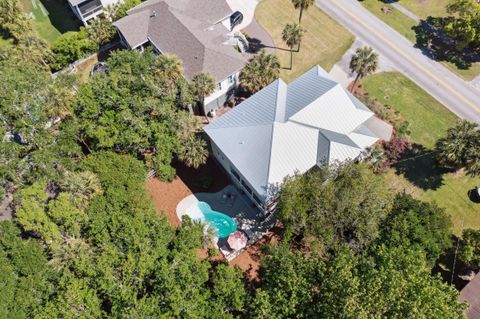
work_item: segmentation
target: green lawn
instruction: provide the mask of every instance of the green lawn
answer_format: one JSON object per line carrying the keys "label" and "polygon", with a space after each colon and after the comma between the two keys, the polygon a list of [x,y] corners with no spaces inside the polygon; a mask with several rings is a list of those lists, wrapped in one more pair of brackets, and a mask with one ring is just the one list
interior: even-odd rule
{"label": "green lawn", "polygon": [[[363,6],[406,38],[413,43],[416,43],[416,33],[412,28],[416,26],[417,22],[394,8],[390,5],[378,0],[365,0],[361,2]],[[429,16],[445,16],[446,12],[445,7],[449,0],[403,0],[399,3],[422,18]],[[442,63],[449,69],[464,79],[470,81],[480,74],[480,63],[475,63],[468,69],[461,69],[452,63],[443,61]],[[392,13],[385,13],[381,10],[383,7],[392,9]]]}
{"label": "green lawn", "polygon": [[70,31],[75,31],[79,29],[80,25],[80,21],[75,18],[67,2],[63,0],[22,0],[22,5],[25,12],[32,17],[33,27],[38,34],[40,36],[51,43],[61,34]]}
{"label": "green lawn", "polygon": [[[294,53],[292,70],[283,69],[281,73],[281,77],[288,82],[296,78],[312,67],[318,64],[328,71],[343,55],[350,47],[354,40],[354,36],[315,6],[311,6],[303,15],[302,24],[306,31],[301,46],[300,52]],[[299,11],[295,10],[290,0],[262,0],[258,5],[255,14],[256,19],[267,31],[271,36],[276,47],[288,50],[277,49],[276,52],[283,68],[290,68],[290,53],[287,47],[282,40],[281,36],[284,26],[288,23],[298,22]]]}
{"label": "green lawn", "polygon": [[386,72],[370,76],[363,80],[362,83],[366,90],[370,95],[375,97],[384,104],[392,106],[398,112],[411,123],[411,134],[412,140],[428,148],[432,148],[439,137],[443,136],[447,128],[454,125],[458,118],[440,103],[407,78],[399,73],[395,72]]}
{"label": "green lawn", "polygon": [[[409,40],[414,43],[416,42],[416,34],[412,28],[417,25],[417,22],[394,8],[390,5],[378,0],[365,0],[361,2],[363,6],[379,18],[401,34]],[[386,13],[382,12],[382,8],[389,8],[391,11],[391,13]]]}
{"label": "green lawn", "polygon": [[429,201],[436,201],[440,206],[445,208],[452,218],[455,233],[460,234],[462,226],[480,229],[480,205],[471,203],[467,197],[467,192],[476,185],[480,185],[480,178],[472,178],[467,176],[462,172],[448,172],[437,167],[431,151],[436,140],[445,135],[446,129],[456,123],[457,117],[442,105],[430,96],[414,83],[399,73],[393,72],[371,75],[362,81],[366,92],[383,103],[390,105],[411,123],[411,137],[414,144],[414,150],[411,154],[412,158],[400,163],[395,167],[386,172],[385,177],[391,188],[397,191],[406,191],[421,199]]}
{"label": "green lawn", "polygon": [[442,64],[465,80],[470,81],[480,75],[480,62],[474,63],[467,69],[460,69],[454,64],[450,62],[443,61]]}
{"label": "green lawn", "polygon": [[398,3],[404,7],[418,16],[423,19],[427,18],[429,16],[439,17],[440,16],[447,16],[446,6],[452,1],[450,0],[402,0]]}
{"label": "green lawn", "polygon": [[13,41],[11,38],[6,38],[0,37],[0,50],[2,49],[6,49],[8,47],[12,45]]}

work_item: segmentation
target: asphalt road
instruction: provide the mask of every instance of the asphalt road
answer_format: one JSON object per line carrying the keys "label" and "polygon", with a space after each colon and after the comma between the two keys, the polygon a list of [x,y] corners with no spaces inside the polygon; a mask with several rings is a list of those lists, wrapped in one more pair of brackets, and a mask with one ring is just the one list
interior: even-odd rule
{"label": "asphalt road", "polygon": [[317,0],[316,5],[344,26],[360,39],[372,47],[382,56],[390,61],[397,69],[415,82],[426,91],[460,117],[480,123],[480,89],[475,87],[470,83],[455,75],[441,64],[432,60],[423,54],[421,50],[413,47],[412,43],[368,11],[356,0]]}

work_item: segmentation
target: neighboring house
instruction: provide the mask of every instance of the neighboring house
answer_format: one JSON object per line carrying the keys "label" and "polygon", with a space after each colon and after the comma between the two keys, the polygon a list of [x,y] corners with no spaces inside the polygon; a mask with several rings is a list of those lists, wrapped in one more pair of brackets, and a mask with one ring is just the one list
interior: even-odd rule
{"label": "neighboring house", "polygon": [[141,49],[151,45],[158,54],[173,54],[180,58],[183,63],[185,77],[190,80],[195,75],[203,72],[212,74],[217,85],[216,91],[205,99],[204,112],[209,113],[223,106],[226,101],[231,98],[239,82],[239,73],[247,61],[245,57],[233,47],[238,44],[242,35],[231,31],[230,16],[234,13],[225,0],[149,0],[128,11],[127,16],[115,22],[114,25],[117,29],[122,43],[129,49]]}
{"label": "neighboring house", "polygon": [[460,292],[460,302],[466,302],[469,306],[465,313],[467,318],[468,319],[480,319],[480,271],[474,277]]}
{"label": "neighboring house", "polygon": [[110,5],[114,5],[122,0],[68,0],[70,6],[77,17],[81,20],[84,25],[87,25],[87,22],[92,19],[103,13],[106,7]]}
{"label": "neighboring house", "polygon": [[237,186],[244,190],[255,203],[265,211],[270,210],[274,204],[271,194],[283,181],[286,176],[305,172],[316,166],[352,159],[358,159],[366,150],[380,139],[389,140],[392,133],[392,126],[379,119],[363,104],[329,76],[321,67],[317,66],[287,85],[280,78],[211,123],[204,130],[210,138],[213,154]]}

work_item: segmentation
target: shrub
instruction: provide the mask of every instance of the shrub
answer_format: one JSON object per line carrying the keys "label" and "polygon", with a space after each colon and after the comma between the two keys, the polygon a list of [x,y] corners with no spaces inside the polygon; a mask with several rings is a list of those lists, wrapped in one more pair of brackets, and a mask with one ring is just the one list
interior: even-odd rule
{"label": "shrub", "polygon": [[209,257],[214,257],[218,255],[218,252],[216,248],[211,247],[209,248],[208,249],[208,253]]}
{"label": "shrub", "polygon": [[90,40],[86,31],[83,29],[78,32],[67,32],[56,39],[52,46],[52,50],[55,56],[54,61],[50,65],[53,70],[60,70],[79,59],[80,59],[98,50],[98,44]]}
{"label": "shrub", "polygon": [[462,239],[459,251],[459,257],[462,262],[474,268],[479,269],[480,267],[480,230],[465,229],[462,234]]}
{"label": "shrub", "polygon": [[388,141],[383,141],[382,144],[384,150],[384,154],[389,165],[393,164],[395,162],[400,159],[404,152],[410,147],[410,143],[406,140],[400,138],[395,135],[390,139],[392,140]]}
{"label": "shrub", "polygon": [[404,139],[408,139],[410,133],[410,122],[404,119],[393,107],[389,105],[385,105],[380,102],[375,98],[368,95],[369,94],[362,95],[356,94],[356,97],[361,101],[372,111],[381,119],[390,123],[393,125],[395,133],[398,137]]}

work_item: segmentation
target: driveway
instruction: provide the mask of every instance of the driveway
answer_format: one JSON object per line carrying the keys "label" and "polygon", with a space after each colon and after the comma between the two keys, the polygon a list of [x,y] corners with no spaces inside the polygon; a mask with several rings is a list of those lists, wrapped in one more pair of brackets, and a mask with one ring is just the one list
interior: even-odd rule
{"label": "driveway", "polygon": [[233,31],[241,31],[247,36],[250,47],[249,51],[245,53],[248,58],[253,58],[253,56],[261,50],[264,49],[269,53],[275,53],[275,49],[273,41],[271,37],[268,33],[255,19],[255,10],[259,0],[226,0],[233,11],[240,11],[244,17],[242,23],[235,27]]}
{"label": "driveway", "polygon": [[383,57],[390,61],[395,68],[411,79],[431,95],[460,117],[480,123],[480,89],[458,77],[439,63],[430,59],[401,35],[368,11],[358,1],[346,0],[317,0],[316,5],[347,28],[363,42],[371,46]]}
{"label": "driveway", "polygon": [[263,49],[268,53],[273,54],[275,53],[275,47],[272,39],[268,32],[254,19],[253,19],[251,23],[244,29],[241,31],[248,36],[250,48],[247,54],[250,58]]}
{"label": "driveway", "polygon": [[234,28],[233,31],[238,31],[243,29],[249,25],[254,19],[254,17],[255,9],[258,3],[258,0],[226,0],[226,1],[230,7],[234,12],[236,11],[240,11],[243,15],[243,19],[242,23]]}
{"label": "driveway", "polygon": [[[343,56],[333,67],[330,71],[329,74],[338,82],[345,88],[355,79],[355,74],[351,73],[349,66],[352,55],[354,55],[356,49],[360,47],[368,45],[362,41],[357,39],[350,48]],[[379,61],[378,68],[376,72],[377,73],[381,72],[396,71],[396,70],[393,64],[383,56],[379,56]]]}

